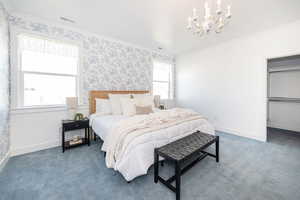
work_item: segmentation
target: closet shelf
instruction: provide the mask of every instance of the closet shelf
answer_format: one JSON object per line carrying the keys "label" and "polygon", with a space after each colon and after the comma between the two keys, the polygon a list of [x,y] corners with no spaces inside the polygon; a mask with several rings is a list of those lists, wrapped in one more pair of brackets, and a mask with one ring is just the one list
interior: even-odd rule
{"label": "closet shelf", "polygon": [[300,98],[294,98],[280,97],[269,97],[268,100],[271,101],[283,102],[287,102],[300,103]]}

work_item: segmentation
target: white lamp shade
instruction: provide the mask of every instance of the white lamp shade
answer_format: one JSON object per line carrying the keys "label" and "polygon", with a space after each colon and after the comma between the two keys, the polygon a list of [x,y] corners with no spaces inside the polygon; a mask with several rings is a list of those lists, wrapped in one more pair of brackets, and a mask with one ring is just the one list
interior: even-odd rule
{"label": "white lamp shade", "polygon": [[76,97],[66,97],[66,105],[68,109],[76,109],[78,106],[78,98]]}

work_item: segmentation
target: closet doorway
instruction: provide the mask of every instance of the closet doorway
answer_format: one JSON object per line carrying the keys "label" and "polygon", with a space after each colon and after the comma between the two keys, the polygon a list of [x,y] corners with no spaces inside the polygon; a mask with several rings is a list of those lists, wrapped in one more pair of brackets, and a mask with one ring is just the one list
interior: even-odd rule
{"label": "closet doorway", "polygon": [[281,137],[289,137],[296,138],[300,140],[300,54],[295,56],[291,56],[271,59],[269,59],[267,63],[268,70],[268,87],[267,120],[267,139],[270,143],[275,137],[277,141]]}

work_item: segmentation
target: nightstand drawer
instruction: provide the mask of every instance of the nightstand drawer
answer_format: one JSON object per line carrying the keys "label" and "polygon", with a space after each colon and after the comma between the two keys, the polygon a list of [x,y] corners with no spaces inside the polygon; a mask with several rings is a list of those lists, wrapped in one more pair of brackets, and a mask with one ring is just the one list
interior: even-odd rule
{"label": "nightstand drawer", "polygon": [[64,130],[67,131],[81,129],[85,128],[89,128],[89,122],[88,120],[85,120],[81,121],[76,121],[68,123],[64,123],[63,126]]}

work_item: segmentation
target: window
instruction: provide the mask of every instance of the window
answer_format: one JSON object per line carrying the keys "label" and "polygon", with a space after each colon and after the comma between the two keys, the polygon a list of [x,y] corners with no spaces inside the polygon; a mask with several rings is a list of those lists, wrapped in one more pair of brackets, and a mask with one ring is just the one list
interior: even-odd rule
{"label": "window", "polygon": [[18,67],[17,106],[20,107],[36,106],[55,105],[60,105],[65,104],[65,98],[71,96],[77,96],[78,65],[79,59],[79,50],[78,46],[32,36],[23,34],[18,36]]}
{"label": "window", "polygon": [[172,83],[173,79],[172,71],[173,65],[169,63],[158,61],[154,61],[153,66],[153,95],[160,95],[160,98],[163,99],[172,99],[173,97]]}

